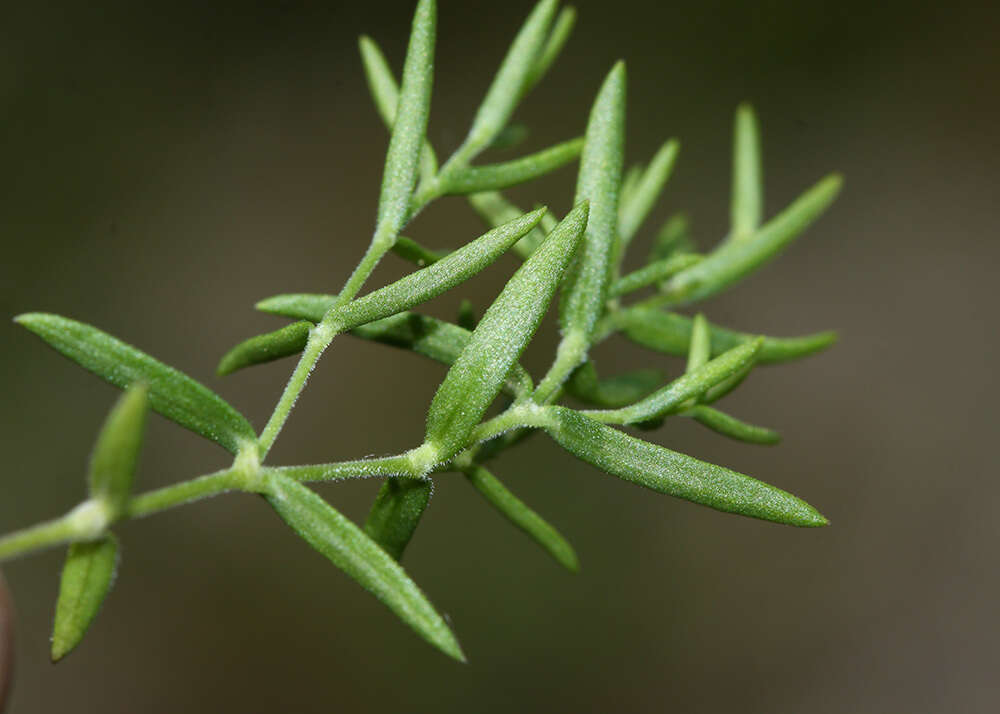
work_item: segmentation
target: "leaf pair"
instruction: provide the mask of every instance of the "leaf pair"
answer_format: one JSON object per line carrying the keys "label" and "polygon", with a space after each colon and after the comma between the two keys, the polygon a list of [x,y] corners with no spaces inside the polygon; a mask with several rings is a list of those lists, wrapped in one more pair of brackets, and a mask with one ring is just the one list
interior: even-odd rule
{"label": "leaf pair", "polygon": [[[118,542],[112,533],[103,532],[94,540],[71,543],[62,573],[53,630],[51,653],[53,661],[59,661],[79,644],[98,612],[112,585],[118,560]],[[110,414],[98,438],[88,476],[90,501],[86,506],[104,511],[106,520],[109,524],[120,515],[130,494],[137,459],[145,427],[147,408],[147,391],[145,385],[136,385],[129,388]]]}

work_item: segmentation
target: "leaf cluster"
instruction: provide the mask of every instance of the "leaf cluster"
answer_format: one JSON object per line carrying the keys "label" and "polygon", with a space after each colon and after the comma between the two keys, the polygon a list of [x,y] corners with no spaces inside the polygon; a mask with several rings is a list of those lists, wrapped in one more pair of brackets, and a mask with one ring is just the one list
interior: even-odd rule
{"label": "leaf cluster", "polygon": [[[739,332],[678,311],[733,286],[781,252],[831,204],[842,182],[837,175],[824,178],[771,220],[764,220],[759,130],[751,107],[736,110],[730,232],[707,252],[697,251],[686,216],[676,215],[657,230],[645,266],[622,275],[624,258],[668,182],[681,146],[669,138],[646,164],[625,169],[626,69],[621,61],[610,69],[577,136],[547,149],[500,163],[474,163],[487,148],[515,148],[526,130],[511,121],[520,102],[542,79],[570,35],[576,12],[551,0],[538,2],[509,48],[460,146],[441,164],[426,135],[434,79],[435,0],[419,0],[399,85],[374,39],[360,38],[361,59],[376,107],[390,134],[373,233],[367,250],[339,292],[284,294],[260,300],[256,308],[293,322],[238,344],[217,364],[219,376],[296,354],[299,360],[268,422],[259,433],[245,416],[204,385],[95,327],[65,317],[40,313],[21,314],[16,321],[79,365],[125,391],[99,434],[90,467],[87,499],[65,516],[0,538],[0,559],[62,542],[69,545],[56,610],[51,656],[58,661],[79,643],[110,589],[119,558],[115,524],[230,490],[257,493],[311,547],[362,586],[430,643],[457,660],[465,657],[447,622],[399,563],[429,503],[433,482],[450,472],[460,474],[495,509],[572,572],[580,564],[567,538],[509,490],[488,466],[494,457],[539,430],[574,457],[624,481],[726,512],[797,526],[823,526],[828,521],[808,503],[775,486],[639,438],[623,428],[655,429],[670,417],[687,416],[723,435],[759,445],[778,442],[777,432],[742,421],[714,406],[761,365],[804,357],[832,344],[833,332],[784,339]],[[343,334],[419,354],[448,367],[428,408],[423,441],[399,455],[308,465],[271,466],[266,458],[321,356]],[[234,454],[232,467],[143,494],[133,494],[132,485],[149,408]],[[401,233],[430,201],[460,195],[487,223],[487,233],[452,250],[432,250]],[[523,261],[482,315],[467,302],[454,323],[415,311],[420,305],[470,279],[509,250]],[[593,347],[615,334],[655,352],[687,358],[683,372],[670,379],[658,367],[602,376],[591,354]],[[525,213],[501,192],[579,160],[575,193],[562,218],[543,206]],[[351,522],[304,483],[366,476],[385,478],[363,526]],[[558,303],[560,341],[548,372],[536,379],[519,361],[552,303]],[[415,265],[413,272],[388,285],[360,294],[377,264],[390,252]],[[498,398],[503,404],[496,417],[485,417]]]}

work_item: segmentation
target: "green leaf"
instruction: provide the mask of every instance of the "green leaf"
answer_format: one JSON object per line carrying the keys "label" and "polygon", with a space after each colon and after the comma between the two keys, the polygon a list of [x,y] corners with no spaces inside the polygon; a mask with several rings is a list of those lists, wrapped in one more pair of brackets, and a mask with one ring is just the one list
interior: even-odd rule
{"label": "green leaf", "polygon": [[424,267],[434,263],[447,255],[448,251],[439,252],[428,249],[412,239],[401,235],[393,246],[393,252],[405,259],[415,264],[419,267]]}
{"label": "green leaf", "polygon": [[541,0],[531,12],[510,47],[478,111],[463,146],[470,147],[470,154],[489,146],[507,124],[518,102],[525,92],[540,53],[545,44],[557,5],[556,0]]}
{"label": "green leaf", "polygon": [[827,525],[828,520],[806,502],[784,491],[744,475],[638,439],[566,408],[556,407],[552,410],[554,423],[545,429],[558,444],[579,458],[610,474],[658,492],[678,497],[719,510],[795,526],[812,527]]}
{"label": "green leaf", "polygon": [[[399,94],[398,87],[394,76],[377,44],[370,37],[360,36],[359,46],[369,88],[377,109],[386,127],[391,130],[394,126]],[[421,150],[420,174],[422,178],[429,179],[437,172],[437,160],[433,149],[425,138]]]}
{"label": "green leaf", "polygon": [[779,443],[781,439],[780,433],[770,429],[746,423],[714,408],[703,405],[696,405],[686,413],[697,421],[716,432],[734,439],[755,444],[772,445]]}
{"label": "green leaf", "polygon": [[609,289],[609,297],[618,297],[663,281],[671,276],[696,264],[702,260],[703,256],[690,253],[678,253],[649,264],[642,268],[626,275],[614,282]]}
{"label": "green leaf", "polygon": [[18,316],[15,321],[33,332],[59,352],[115,386],[124,389],[137,382],[143,382],[148,386],[150,407],[160,414],[206,438],[214,441],[234,454],[256,441],[255,432],[247,419],[213,392],[184,374],[160,362],[131,346],[91,326],[56,315],[44,313],[29,313]]}
{"label": "green leaf", "polygon": [[[447,365],[453,364],[470,340],[471,332],[459,326],[431,317],[415,313],[405,312],[355,328],[349,333],[356,337],[408,350]],[[257,304],[257,309],[286,317],[301,318],[319,322],[335,300],[335,296],[318,294],[289,294],[271,297]],[[521,365],[515,365],[508,376],[506,388],[514,394],[533,388],[531,379]]]}
{"label": "green leaf", "polygon": [[706,364],[711,356],[711,336],[708,322],[703,314],[699,313],[694,318],[692,324],[692,331],[688,354],[686,372],[690,373]]}
{"label": "green leaf", "polygon": [[834,200],[842,185],[841,176],[834,174],[827,177],[806,192],[781,213],[749,237],[741,240],[725,242],[698,264],[674,276],[665,287],[665,294],[674,302],[690,302],[707,298],[732,285],[780,253],[789,243],[803,232]]}
{"label": "green leaf", "polygon": [[466,167],[452,171],[442,178],[441,194],[462,195],[502,189],[529,181],[549,173],[577,158],[583,148],[583,138],[577,138],[515,160],[502,163],[476,167]]}
{"label": "green leaf", "polygon": [[731,209],[731,239],[737,240],[752,236],[759,226],[763,215],[763,187],[760,136],[757,121],[752,107],[746,102],[738,107],[735,116],[734,127],[733,166]]}
{"label": "green leaf", "polygon": [[527,76],[522,96],[528,92],[544,77],[551,66],[560,54],[572,31],[576,16],[575,7],[566,7],[561,10],[554,23],[551,31],[545,44]]}
{"label": "green leaf", "polygon": [[433,76],[433,62],[436,28],[436,0],[420,0],[415,13],[402,78],[402,84],[384,170],[376,223],[376,237],[392,243],[405,223],[409,213],[410,201],[416,182],[429,114]]}
{"label": "green leaf", "polygon": [[402,478],[389,478],[383,484],[370,511],[364,527],[365,533],[377,543],[395,560],[400,560],[406,546],[409,542],[429,501],[433,488],[430,479]]}
{"label": "green leaf", "polygon": [[118,544],[113,535],[109,534],[98,540],[71,544],[62,573],[54,623],[50,658],[55,662],[59,661],[78,645],[98,613],[112,585],[118,561]]}
{"label": "green leaf", "polygon": [[91,497],[108,505],[115,517],[120,514],[131,492],[134,473],[144,434],[148,407],[148,389],[143,383],[136,383],[130,386],[111,411],[98,437],[89,470],[89,489]]}
{"label": "green leaf", "polygon": [[[685,316],[652,308],[633,307],[619,311],[614,318],[614,322],[630,340],[650,349],[678,356],[685,356],[689,350],[692,332],[692,319]],[[761,363],[774,363],[800,358],[825,349],[836,341],[836,332],[828,331],[804,336],[787,338],[765,337],[757,359]],[[715,325],[710,325],[712,355],[718,355],[735,346],[753,339],[756,335],[739,332]]]}
{"label": "green leaf", "polygon": [[628,193],[627,200],[623,200],[619,208],[618,229],[619,238],[623,246],[627,246],[650,212],[670,176],[681,144],[674,138],[661,147],[641,177]]}
{"label": "green leaf", "polygon": [[695,245],[690,236],[690,225],[686,214],[678,213],[671,217],[662,225],[655,238],[648,261],[650,263],[654,263],[681,253],[692,253],[696,251]]}
{"label": "green leaf", "polygon": [[607,408],[619,408],[639,401],[662,384],[664,380],[663,372],[655,369],[640,369],[604,379],[599,378],[594,363],[588,360],[577,368],[566,383],[567,391],[573,396],[596,406]]}
{"label": "green leaf", "polygon": [[[505,198],[498,192],[492,191],[475,194],[468,196],[469,204],[487,224],[496,227],[524,213],[520,209]],[[527,258],[533,253],[545,238],[545,233],[537,227],[513,246],[513,250],[522,258]]]}
{"label": "green leaf", "polygon": [[617,250],[615,243],[618,211],[618,192],[621,181],[624,143],[625,91],[625,67],[620,61],[607,76],[592,108],[586,134],[586,143],[582,153],[575,201],[590,200],[590,217],[580,254],[568,274],[563,293],[559,312],[565,339],[588,339],[603,311]]}
{"label": "green leaf", "polygon": [[336,308],[323,319],[337,331],[344,331],[406,310],[439,295],[480,272],[537,225],[545,211],[541,209],[519,217],[491,231],[424,268],[414,272],[391,284]]}
{"label": "green leaf", "polygon": [[615,410],[584,412],[590,417],[606,423],[629,424],[644,422],[655,419],[685,406],[688,401],[698,397],[710,388],[742,370],[752,363],[761,346],[761,340],[759,339],[739,345],[720,356],[695,369],[688,372],[635,404]]}
{"label": "green leaf", "polygon": [[463,470],[468,480],[487,501],[516,526],[525,532],[553,557],[559,563],[568,570],[575,573],[579,571],[579,560],[573,548],[557,530],[504,486],[495,476],[481,465],[471,465]]}
{"label": "green leaf", "polygon": [[396,561],[355,525],[308,488],[280,474],[272,474],[266,499],[284,521],[309,544],[371,593],[426,640],[460,662],[466,660],[452,632],[421,591]]}
{"label": "green leaf", "polygon": [[642,164],[634,164],[625,171],[623,176],[622,183],[619,193],[619,207],[626,204],[631,198],[643,177],[644,169]]}
{"label": "green leaf", "polygon": [[576,206],[529,259],[520,267],[485,313],[473,333],[469,342],[444,379],[432,401],[427,418],[426,440],[440,460],[448,459],[460,450],[500,390],[508,373],[532,337],[565,270],[576,249],[587,223],[588,208],[586,202]]}
{"label": "green leaf", "polygon": [[216,371],[219,376],[225,376],[249,366],[268,362],[301,352],[307,343],[312,323],[305,321],[300,321],[275,331],[250,338],[229,350],[220,361]]}

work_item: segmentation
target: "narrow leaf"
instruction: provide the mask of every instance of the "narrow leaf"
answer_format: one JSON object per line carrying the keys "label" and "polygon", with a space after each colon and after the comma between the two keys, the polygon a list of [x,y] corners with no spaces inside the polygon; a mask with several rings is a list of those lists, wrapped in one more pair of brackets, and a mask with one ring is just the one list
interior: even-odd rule
{"label": "narrow leaf", "polygon": [[644,172],[644,168],[642,164],[634,164],[625,171],[623,176],[622,183],[619,194],[619,208],[630,201],[633,194],[641,181]]}
{"label": "narrow leaf", "polygon": [[[378,45],[369,36],[362,36],[358,41],[368,85],[377,109],[386,127],[391,130],[394,126],[399,92],[395,78]],[[437,172],[437,160],[432,147],[425,139],[421,149],[420,172],[422,178],[429,179]]]}
{"label": "narrow leaf", "polygon": [[468,437],[500,390],[508,372],[517,361],[535,331],[587,225],[588,208],[585,202],[575,207],[538,249],[517,271],[488,309],[472,334],[471,339],[444,379],[433,399],[428,413],[426,439],[441,460],[449,458],[463,448]]}
{"label": "narrow leaf", "polygon": [[664,382],[664,374],[657,369],[640,369],[607,378],[599,378],[594,363],[588,360],[575,370],[567,382],[567,390],[571,395],[592,405],[607,408],[619,408],[637,402],[648,395]]}
{"label": "narrow leaf", "polygon": [[463,470],[468,480],[487,501],[516,526],[525,532],[553,557],[559,563],[571,572],[579,572],[579,560],[573,548],[557,530],[512,493],[487,469],[479,465],[473,465]]}
{"label": "narrow leaf", "polygon": [[398,564],[360,529],[308,488],[284,476],[273,474],[266,498],[281,518],[309,544],[371,593],[426,640],[453,658],[464,662],[464,656],[452,632],[421,591]]}
{"label": "narrow leaf", "polygon": [[250,338],[234,347],[224,355],[216,369],[218,376],[225,376],[249,366],[268,362],[301,352],[307,343],[312,323],[305,321],[300,321],[275,331]]}
{"label": "narrow leaf", "polygon": [[827,525],[828,520],[806,502],[784,491],[747,476],[635,438],[571,410],[553,407],[554,423],[546,430],[554,440],[577,457],[610,474],[658,492],[678,497],[719,510],[795,526],[812,527]]}
{"label": "narrow leaf", "polygon": [[548,31],[557,7],[557,0],[540,0],[530,14],[512,43],[476,115],[464,145],[476,150],[488,147],[507,124],[510,117],[524,93],[536,62],[548,36]]}
{"label": "narrow leaf", "polygon": [[120,513],[131,493],[134,473],[144,434],[148,407],[148,390],[144,384],[137,383],[130,386],[111,411],[98,437],[89,470],[89,489],[91,497],[107,504],[116,516]]}
{"label": "narrow leaf", "polygon": [[113,535],[108,534],[99,540],[72,544],[69,548],[67,558],[62,572],[52,637],[51,657],[54,662],[59,661],[79,644],[97,614],[112,585],[118,561],[118,544]]}
{"label": "narrow leaf", "polygon": [[378,544],[393,558],[399,561],[406,546],[410,541],[422,515],[429,502],[433,486],[429,479],[402,478],[389,478],[383,484],[370,511],[364,527],[365,533]]}
{"label": "narrow leaf", "polygon": [[756,444],[773,445],[780,442],[781,438],[780,433],[767,428],[749,424],[716,409],[703,405],[696,405],[686,413],[703,425],[721,434],[737,440]]}
{"label": "narrow leaf", "polygon": [[698,264],[674,276],[665,288],[665,293],[678,302],[690,302],[707,298],[732,285],[780,253],[789,243],[803,232],[832,202],[841,188],[842,178],[835,174],[824,179],[811,188],[781,213],[749,237],[742,240],[725,242]]}
{"label": "narrow leaf", "polygon": [[678,378],[635,404],[615,410],[586,412],[587,415],[605,423],[628,424],[643,422],[655,419],[681,407],[691,399],[698,397],[708,389],[742,370],[753,361],[761,345],[760,339],[737,346],[716,358]]}
{"label": "narrow leaf", "polygon": [[572,31],[576,16],[575,7],[566,7],[561,10],[554,23],[545,45],[539,55],[528,74],[522,94],[529,92],[546,74],[551,66],[560,54]]}
{"label": "narrow leaf", "polygon": [[[685,356],[689,350],[692,332],[692,321],[689,317],[656,309],[635,307],[622,310],[615,315],[614,322],[630,340],[651,349],[678,356]],[[787,338],[765,337],[757,359],[761,363],[774,363],[800,358],[825,349],[836,341],[836,332],[828,331],[804,336]],[[718,355],[735,346],[753,339],[755,335],[739,332],[715,325],[710,325],[712,355]]]}
{"label": "narrow leaf", "polygon": [[694,317],[692,324],[692,333],[689,348],[686,372],[692,372],[707,363],[711,355],[711,336],[708,322],[704,315],[700,313]]}
{"label": "narrow leaf", "polygon": [[759,226],[763,215],[763,186],[760,136],[757,121],[752,107],[745,102],[737,108],[734,121],[732,194],[731,201],[731,238],[737,240],[751,236]]}
{"label": "narrow leaf", "polygon": [[698,263],[703,257],[699,255],[690,253],[677,253],[652,263],[617,280],[612,284],[609,290],[609,297],[618,297],[661,282],[669,277]]}
{"label": "narrow leaf", "polygon": [[15,321],[33,332],[59,352],[110,383],[124,389],[136,382],[143,382],[148,386],[150,407],[169,419],[217,443],[235,454],[244,446],[255,442],[256,436],[252,427],[245,417],[214,393],[184,374],[160,362],[131,346],[91,326],[59,316],[45,313],[29,313],[18,316]]}
{"label": "narrow leaf", "polygon": [[384,170],[376,224],[376,236],[386,240],[394,240],[407,218],[411,196],[415,187],[429,113],[433,75],[433,62],[436,28],[436,0],[420,0],[415,13],[402,78],[402,84]]}
{"label": "narrow leaf", "polygon": [[564,142],[533,154],[508,162],[476,167],[467,167],[450,172],[442,181],[441,194],[462,195],[502,189],[529,181],[547,174],[576,159],[580,154],[583,144],[583,139],[579,138]]}
{"label": "narrow leaf", "polygon": [[623,247],[628,245],[650,212],[672,172],[680,146],[676,139],[672,139],[661,147],[628,195],[628,200],[621,203],[619,211],[618,232]]}
{"label": "narrow leaf", "polygon": [[[414,313],[405,312],[355,328],[349,334],[360,338],[412,351],[446,365],[452,365],[470,340],[471,332],[456,325],[431,317]],[[258,303],[257,308],[273,314],[319,322],[335,300],[334,296],[317,294],[291,294],[275,296]],[[515,365],[507,377],[506,388],[513,393],[531,389],[533,382],[521,365]]]}
{"label": "narrow leaf", "polygon": [[[498,226],[519,216],[523,213],[520,209],[505,198],[498,192],[492,191],[475,194],[468,196],[469,204],[486,223],[487,225]],[[545,233],[537,227],[515,244],[513,250],[522,258],[527,258],[533,253],[545,238]]]}
{"label": "narrow leaf", "polygon": [[560,307],[560,317],[565,339],[588,339],[603,310],[617,252],[615,241],[618,211],[618,192],[621,180],[624,143],[625,91],[625,65],[619,61],[607,76],[592,108],[586,134],[586,143],[582,153],[576,195],[576,202],[588,200],[590,204],[590,217],[580,254],[567,276]]}
{"label": "narrow leaf", "polygon": [[480,272],[537,225],[546,210],[540,209],[506,223],[424,268],[414,272],[397,281],[337,308],[323,319],[338,331],[344,331],[406,310],[439,295]]}

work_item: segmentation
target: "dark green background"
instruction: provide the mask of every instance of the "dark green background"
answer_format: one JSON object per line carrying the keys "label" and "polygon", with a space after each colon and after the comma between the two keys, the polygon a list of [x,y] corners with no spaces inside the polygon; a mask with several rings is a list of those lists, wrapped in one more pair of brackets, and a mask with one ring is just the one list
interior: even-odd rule
{"label": "dark green background", "polygon": [[[797,530],[721,514],[634,488],[576,462],[541,436],[496,463],[497,474],[570,537],[583,559],[580,576],[567,576],[454,476],[443,476],[405,564],[455,626],[471,664],[457,666],[423,644],[366,594],[292,536],[263,503],[250,497],[221,498],[123,526],[124,559],[116,588],[82,647],[57,668],[47,662],[49,628],[62,554],[55,550],[5,567],[19,610],[14,712],[507,712],[511,711],[774,712],[996,711],[997,568],[996,349],[998,16],[986,3],[680,2],[580,2],[580,23],[560,62],[518,114],[534,128],[527,149],[579,134],[602,75],[621,56],[629,67],[628,159],[646,160],[669,135],[683,139],[682,159],[650,226],[682,207],[690,212],[703,247],[722,236],[727,219],[731,114],[740,99],[754,101],[764,129],[768,210],[773,213],[830,169],[846,173],[846,189],[830,213],[777,263],[705,307],[712,318],[745,329],[791,334],[835,326],[843,335],[836,349],[808,361],[760,370],[727,404],[733,413],[782,430],[787,440],[775,450],[735,444],[688,423],[669,424],[651,438],[786,487],[820,507],[834,523],[820,532]],[[358,33],[372,33],[397,68],[404,55],[411,3],[196,3],[158,1],[143,3],[9,3],[0,32],[0,315],[46,309],[94,323],[215,386],[260,427],[292,366],[288,361],[217,381],[211,373],[218,356],[238,339],[281,324],[251,311],[254,300],[282,291],[336,289],[370,237],[386,137],[367,96],[355,45]],[[116,393],[8,322],[0,324],[0,419],[3,453],[0,531],[58,515],[81,498],[90,443]],[[308,462],[395,452],[419,441],[425,408],[444,371],[416,357],[344,338],[327,355],[273,453],[276,462]],[[487,3],[441,0],[437,76],[430,133],[440,153],[456,146],[529,2]],[[156,418],[142,460],[139,485],[150,488],[220,467],[228,460],[219,449]],[[409,231],[432,246],[453,246],[480,233],[480,224],[460,200],[451,198],[423,215]],[[517,263],[507,257],[467,287],[432,304],[435,313],[450,317],[463,293],[483,307]],[[616,341],[598,351],[602,369],[681,364]],[[361,481],[318,489],[352,517],[362,518],[378,484]],[[572,196],[571,169],[515,194],[565,212]],[[525,357],[534,370],[543,370],[554,344],[552,325]],[[402,273],[403,263],[391,257],[374,277],[377,284]],[[638,259],[648,247],[649,228],[635,243]]]}

